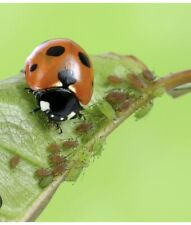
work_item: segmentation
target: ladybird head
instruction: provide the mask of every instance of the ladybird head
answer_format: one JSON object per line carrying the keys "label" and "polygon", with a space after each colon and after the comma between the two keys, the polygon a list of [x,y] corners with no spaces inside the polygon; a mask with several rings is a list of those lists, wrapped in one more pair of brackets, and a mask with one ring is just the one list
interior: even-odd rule
{"label": "ladybird head", "polygon": [[74,93],[66,89],[62,88],[56,88],[52,89],[49,89],[45,91],[38,91],[34,94],[37,100],[37,102],[40,107],[41,111],[42,111],[48,116],[49,120],[57,122],[62,121],[63,121],[74,118],[77,116],[82,108],[77,98]]}

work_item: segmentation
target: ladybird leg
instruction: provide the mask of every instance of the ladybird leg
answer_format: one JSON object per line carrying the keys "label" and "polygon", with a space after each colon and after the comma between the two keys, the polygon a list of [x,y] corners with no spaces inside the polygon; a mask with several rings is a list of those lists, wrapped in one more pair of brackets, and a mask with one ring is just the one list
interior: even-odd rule
{"label": "ladybird leg", "polygon": [[30,88],[25,87],[24,89],[29,93],[33,93],[33,90]]}
{"label": "ladybird leg", "polygon": [[85,115],[79,112],[77,116],[78,116],[79,119],[86,120],[86,119]]}
{"label": "ladybird leg", "polygon": [[38,107],[38,108],[33,109],[30,113],[32,114],[36,112],[41,110],[42,109]]}
{"label": "ladybird leg", "polygon": [[24,73],[24,75],[26,71],[23,69],[22,70],[21,68],[20,73]]}
{"label": "ladybird leg", "polygon": [[58,130],[58,133],[61,134],[63,133],[62,129],[59,124],[60,123],[56,123],[56,130]]}

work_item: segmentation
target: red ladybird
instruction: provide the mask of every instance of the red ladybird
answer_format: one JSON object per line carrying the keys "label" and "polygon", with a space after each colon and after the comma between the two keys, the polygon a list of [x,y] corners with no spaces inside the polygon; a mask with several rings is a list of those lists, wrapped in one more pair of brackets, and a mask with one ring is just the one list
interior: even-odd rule
{"label": "red ladybird", "polygon": [[34,111],[41,110],[46,113],[49,119],[55,121],[62,121],[67,119],[71,119],[77,116],[82,108],[81,104],[85,105],[88,104],[91,98],[93,89],[93,71],[92,64],[86,52],[76,43],[68,39],[56,39],[54,40],[50,40],[43,43],[34,50],[26,60],[25,71],[26,80],[29,87],[33,92],[37,100],[39,108]]}

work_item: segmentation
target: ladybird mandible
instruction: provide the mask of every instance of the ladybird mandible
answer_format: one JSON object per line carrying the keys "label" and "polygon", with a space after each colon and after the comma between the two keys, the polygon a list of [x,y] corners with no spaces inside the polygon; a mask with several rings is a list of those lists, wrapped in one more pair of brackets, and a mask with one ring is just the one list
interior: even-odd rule
{"label": "ladybird mandible", "polygon": [[35,96],[39,107],[34,111],[41,110],[46,114],[50,120],[57,121],[62,121],[67,119],[71,119],[77,116],[82,108],[81,104],[84,105],[88,104],[91,99],[93,88],[93,70],[91,60],[83,48],[71,40],[67,39],[53,39],[55,40],[50,40],[43,43],[34,49],[27,59],[25,65],[25,75],[28,86]]}

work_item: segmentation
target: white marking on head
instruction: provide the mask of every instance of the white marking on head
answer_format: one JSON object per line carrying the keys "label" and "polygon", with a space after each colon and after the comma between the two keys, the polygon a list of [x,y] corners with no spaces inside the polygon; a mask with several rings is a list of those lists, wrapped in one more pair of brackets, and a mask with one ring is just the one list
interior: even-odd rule
{"label": "white marking on head", "polygon": [[54,115],[52,114],[49,116],[52,118],[54,118]]}
{"label": "white marking on head", "polygon": [[67,117],[67,119],[69,119],[73,118],[76,114],[75,112],[71,112]]}
{"label": "white marking on head", "polygon": [[51,86],[56,87],[62,87],[64,85],[59,81],[55,83]]}
{"label": "white marking on head", "polygon": [[63,121],[65,119],[62,117],[59,119]]}
{"label": "white marking on head", "polygon": [[45,101],[40,101],[40,107],[42,111],[45,111],[50,110],[50,103]]}
{"label": "white marking on head", "polygon": [[71,85],[69,85],[68,89],[75,93],[76,93],[76,89]]}

